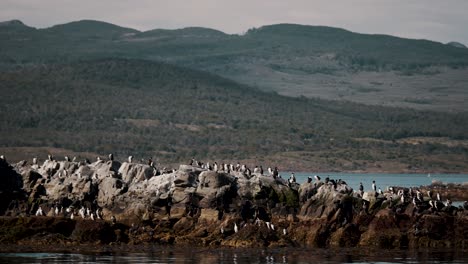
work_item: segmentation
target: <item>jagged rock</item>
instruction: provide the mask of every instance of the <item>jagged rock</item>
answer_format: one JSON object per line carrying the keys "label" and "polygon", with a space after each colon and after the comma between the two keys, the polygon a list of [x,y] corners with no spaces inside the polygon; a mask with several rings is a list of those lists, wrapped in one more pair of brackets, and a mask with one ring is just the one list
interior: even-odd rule
{"label": "jagged rock", "polygon": [[101,180],[107,177],[118,177],[118,173],[120,166],[121,168],[121,163],[117,161],[110,161],[110,160],[106,162],[102,161],[94,163],[92,165],[94,171],[93,178],[100,180]]}
{"label": "jagged rock", "polygon": [[[401,203],[399,196],[389,192],[377,196],[373,193],[365,193],[362,200],[347,184],[333,182],[289,183],[283,179],[264,176],[257,173],[248,176],[241,172],[220,173],[182,164],[178,170],[156,175],[154,168],[144,164],[128,163],[121,164],[117,161],[99,161],[89,164],[64,161],[59,162],[47,160],[41,167],[23,162],[16,164],[14,169],[5,162],[0,161],[0,174],[6,179],[0,187],[0,213],[12,216],[34,214],[40,205],[47,216],[38,216],[32,219],[55,219],[65,216],[68,220],[63,222],[67,227],[66,240],[60,240],[57,235],[50,234],[52,240],[85,242],[98,241],[102,243],[120,242],[196,245],[221,245],[241,247],[264,246],[293,246],[342,247],[367,246],[388,248],[409,247],[465,247],[468,235],[464,227],[468,224],[468,214],[462,207],[442,206],[430,207],[428,198],[414,206],[409,197]],[[82,206],[94,211],[99,207],[106,222],[92,222],[88,220],[69,220],[70,213],[62,213],[56,217],[54,209],[56,205],[71,208],[77,212]],[[234,223],[239,228],[238,232],[234,232]],[[462,184],[459,191],[467,189]],[[30,221],[24,225],[35,226]],[[48,222],[39,220],[41,225]]]}
{"label": "jagged rock", "polygon": [[93,169],[94,168],[88,165],[82,165],[78,167],[78,169],[74,172],[72,176],[76,176],[78,180],[79,179],[83,179],[81,178],[87,179],[91,179],[94,173]]}
{"label": "jagged rock", "polygon": [[23,185],[23,181],[22,176],[15,171],[12,166],[11,166],[4,160],[0,158],[0,176],[1,180],[0,189],[0,215],[3,215],[10,205],[11,202],[22,198],[23,193],[22,189]]}
{"label": "jagged rock", "polygon": [[23,188],[27,193],[31,193],[38,180],[42,179],[43,178],[41,174],[40,175],[37,171],[30,169],[26,170],[23,170],[22,174],[23,182]]}
{"label": "jagged rock", "polygon": [[[92,181],[90,176],[86,177],[81,177],[77,175],[72,175],[72,176],[60,178],[59,177],[55,177],[50,180],[44,185],[47,192],[48,199],[53,201],[60,200],[64,196],[71,200],[75,200],[82,201],[86,200],[89,201],[93,201],[97,195],[97,184]],[[82,166],[79,170],[87,166]]]}
{"label": "jagged rock", "polygon": [[97,202],[100,207],[105,207],[114,208],[114,198],[124,193],[128,188],[126,183],[120,179],[115,178],[111,177],[104,177],[99,184],[98,189],[99,189],[97,198]]}
{"label": "jagged rock", "polygon": [[131,163],[124,162],[120,167],[117,172],[122,176],[122,179],[128,184],[135,182],[137,182],[147,180],[151,178],[155,173],[154,172],[154,168],[153,168],[148,165],[143,164]]}
{"label": "jagged rock", "polygon": [[47,178],[51,177],[55,174],[56,174],[59,169],[60,169],[61,165],[60,163],[53,160],[45,160],[44,164],[39,168],[38,172],[42,175]]}
{"label": "jagged rock", "polygon": [[336,191],[333,185],[325,184],[319,187],[316,191],[316,194],[304,203],[301,208],[299,215],[299,217],[303,219],[310,218],[320,218],[324,217],[328,219],[332,218],[335,213],[338,209],[338,205],[344,196],[345,194]]}
{"label": "jagged rock", "polygon": [[395,220],[396,219],[393,212],[389,209],[385,209],[378,212],[370,223],[366,232],[363,233],[361,239],[359,243],[360,246],[364,246],[384,248],[399,248],[403,243],[403,238],[400,230]]}
{"label": "jagged rock", "polygon": [[323,182],[316,183],[310,182],[311,183],[306,182],[302,184],[301,185],[299,189],[299,197],[301,202],[305,202],[306,201],[311,197],[317,193],[318,188],[322,185],[323,185]]}
{"label": "jagged rock", "polygon": [[0,173],[1,177],[0,192],[7,192],[20,191],[23,186],[23,180],[20,174],[17,173],[7,162],[2,159],[0,159]]}
{"label": "jagged rock", "polygon": [[201,208],[224,208],[228,206],[225,203],[231,199],[233,195],[232,192],[235,188],[236,178],[231,175],[223,173],[219,173],[212,171],[204,171],[199,176],[199,183],[196,189],[195,194],[201,198],[198,204]]}
{"label": "jagged rock", "polygon": [[175,187],[185,188],[190,187],[195,187],[197,186],[196,179],[198,174],[194,173],[195,172],[177,171],[175,174],[174,180],[173,180]]}

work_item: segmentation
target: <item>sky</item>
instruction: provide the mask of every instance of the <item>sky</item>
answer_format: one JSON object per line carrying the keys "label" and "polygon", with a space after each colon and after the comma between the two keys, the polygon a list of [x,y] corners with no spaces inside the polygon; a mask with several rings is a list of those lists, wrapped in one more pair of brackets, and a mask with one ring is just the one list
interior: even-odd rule
{"label": "sky", "polygon": [[468,0],[131,0],[0,0],[0,21],[19,19],[29,26],[44,28],[79,20],[88,19],[103,21],[143,31],[159,28],[172,29],[194,26],[208,27],[232,34],[242,34],[250,28],[280,23],[293,23],[309,25],[320,25],[337,27],[360,33],[385,34],[408,38],[433,40],[441,42],[458,41],[468,46]]}

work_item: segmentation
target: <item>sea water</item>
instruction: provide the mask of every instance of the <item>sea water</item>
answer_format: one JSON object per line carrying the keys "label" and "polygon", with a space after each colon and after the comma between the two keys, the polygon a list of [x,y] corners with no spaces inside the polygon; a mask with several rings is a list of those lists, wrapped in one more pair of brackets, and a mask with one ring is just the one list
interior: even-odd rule
{"label": "sea water", "polygon": [[468,256],[467,252],[451,250],[439,251],[434,249],[421,251],[366,249],[313,249],[291,248],[269,249],[216,249],[164,247],[150,247],[143,252],[139,249],[135,252],[117,250],[104,252],[74,253],[67,252],[45,253],[0,253],[0,263],[233,263],[237,264],[246,263],[468,263]]}
{"label": "sea water", "polygon": [[[445,183],[464,183],[468,184],[468,174],[394,174],[372,173],[361,174],[357,173],[331,173],[299,172],[294,172],[294,174],[298,183],[306,182],[309,175],[315,181],[314,176],[317,175],[324,181],[326,177],[336,180],[340,179],[344,181],[355,190],[359,190],[359,184],[362,182],[365,191],[372,191],[372,181],[375,181],[377,188],[381,188],[383,192],[389,187],[393,186],[406,187],[416,187],[429,185],[434,181],[439,181]],[[292,172],[281,172],[280,174],[284,179],[288,179]]]}

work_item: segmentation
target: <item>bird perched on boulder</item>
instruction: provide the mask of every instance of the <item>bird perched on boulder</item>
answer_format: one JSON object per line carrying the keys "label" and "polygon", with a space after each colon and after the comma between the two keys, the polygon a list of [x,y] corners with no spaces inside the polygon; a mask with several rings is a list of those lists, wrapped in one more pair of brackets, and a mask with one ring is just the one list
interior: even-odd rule
{"label": "bird perched on boulder", "polygon": [[37,210],[35,215],[38,216],[43,216],[43,214],[44,216],[43,211],[41,206],[39,206],[38,210]]}

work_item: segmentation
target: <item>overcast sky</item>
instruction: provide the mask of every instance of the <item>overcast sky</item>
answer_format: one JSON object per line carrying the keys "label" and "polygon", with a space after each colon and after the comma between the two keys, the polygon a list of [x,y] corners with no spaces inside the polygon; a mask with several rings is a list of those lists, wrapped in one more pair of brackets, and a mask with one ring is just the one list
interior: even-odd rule
{"label": "overcast sky", "polygon": [[158,28],[172,29],[193,26],[209,27],[229,33],[242,33],[253,27],[279,23],[294,23],[312,25],[321,25],[338,27],[361,33],[379,33],[419,39],[423,38],[442,42],[455,41],[468,45],[468,0],[276,0],[130,0],[126,1],[112,0],[0,0],[0,21],[19,19],[29,26],[43,28],[84,19],[94,19],[140,30],[148,30]]}

